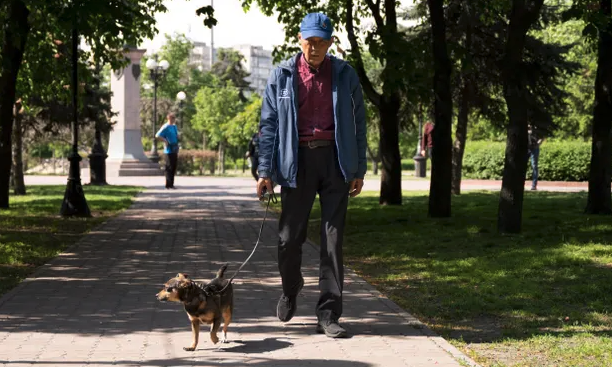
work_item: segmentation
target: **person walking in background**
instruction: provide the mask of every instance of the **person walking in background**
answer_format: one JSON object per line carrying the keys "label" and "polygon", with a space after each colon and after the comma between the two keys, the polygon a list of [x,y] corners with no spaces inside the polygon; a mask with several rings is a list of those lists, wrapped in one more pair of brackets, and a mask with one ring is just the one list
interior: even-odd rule
{"label": "person walking in background", "polygon": [[251,172],[256,181],[260,178],[257,173],[257,169],[259,157],[259,134],[257,131],[252,137],[248,145],[248,150],[245,156],[250,159],[251,167],[250,165]]}
{"label": "person walking in background", "polygon": [[532,183],[531,190],[537,190],[538,177],[539,175],[538,163],[540,151],[540,146],[544,139],[536,128],[530,124],[528,126],[528,155],[530,159],[532,168]]}
{"label": "person walking in background", "polygon": [[431,121],[427,121],[423,127],[423,133],[421,145],[421,154],[423,157],[431,159],[432,149],[433,145],[432,136],[434,125]]}
{"label": "person walking in background", "polygon": [[166,181],[165,185],[166,189],[175,189],[174,184],[174,179],[177,169],[179,146],[179,134],[174,113],[169,113],[167,116],[167,122],[159,130],[156,134],[156,138],[164,142],[164,152],[166,156],[165,163],[165,175]]}

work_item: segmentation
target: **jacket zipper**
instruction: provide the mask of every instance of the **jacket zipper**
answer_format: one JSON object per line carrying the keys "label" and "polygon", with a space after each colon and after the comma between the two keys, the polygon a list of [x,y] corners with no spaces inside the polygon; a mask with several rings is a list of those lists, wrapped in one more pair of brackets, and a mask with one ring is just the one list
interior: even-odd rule
{"label": "jacket zipper", "polygon": [[355,108],[355,104],[353,96],[353,94],[351,94],[352,107],[353,117],[354,129],[355,135],[356,137],[356,117]]}

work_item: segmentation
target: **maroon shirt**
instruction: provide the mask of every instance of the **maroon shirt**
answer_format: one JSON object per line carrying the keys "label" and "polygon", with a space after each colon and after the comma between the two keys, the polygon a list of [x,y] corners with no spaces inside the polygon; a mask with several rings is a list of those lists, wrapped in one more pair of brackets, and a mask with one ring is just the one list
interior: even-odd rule
{"label": "maroon shirt", "polygon": [[[301,140],[318,139],[325,139],[334,140],[333,134],[335,126],[334,121],[334,117],[332,93],[332,64],[330,58],[327,56],[317,70],[309,66],[302,53],[302,57],[297,57],[298,87],[298,132]],[[319,131],[325,132],[321,136]],[[315,130],[318,131],[315,137]]]}
{"label": "maroon shirt", "polygon": [[429,122],[427,122],[424,126],[423,130],[422,149],[423,151],[427,148],[432,148],[433,144],[432,139],[433,124]]}

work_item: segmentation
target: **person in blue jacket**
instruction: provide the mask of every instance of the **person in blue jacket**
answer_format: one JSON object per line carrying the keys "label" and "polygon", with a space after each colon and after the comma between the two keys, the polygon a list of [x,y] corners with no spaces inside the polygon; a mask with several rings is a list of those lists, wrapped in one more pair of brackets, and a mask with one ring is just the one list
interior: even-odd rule
{"label": "person in blue jacket", "polygon": [[174,113],[169,113],[167,116],[167,123],[164,124],[156,134],[156,138],[164,142],[164,152],[166,156],[165,163],[165,173],[166,181],[165,185],[166,189],[175,189],[174,184],[174,178],[177,170],[179,146],[179,134]]}
{"label": "person in blue jacket", "polygon": [[338,322],[342,314],[342,297],[344,274],[342,253],[343,235],[349,197],[357,196],[361,192],[366,171],[366,126],[364,101],[359,79],[355,70],[346,62],[328,54],[333,32],[331,21],[324,13],[309,13],[302,21],[298,37],[302,51],[275,69],[268,80],[262,105],[260,128],[257,194],[261,198],[266,190],[272,193],[273,183],[280,185],[282,206],[279,224],[278,267],[282,280],[282,295],[277,306],[277,317],[284,322],[290,321],[297,309],[296,299],[304,284],[301,269],[302,246],[306,239],[309,215],[317,192],[321,203],[321,240],[319,285],[320,295],[315,311],[318,321],[316,331],[331,337],[347,337],[347,332]]}

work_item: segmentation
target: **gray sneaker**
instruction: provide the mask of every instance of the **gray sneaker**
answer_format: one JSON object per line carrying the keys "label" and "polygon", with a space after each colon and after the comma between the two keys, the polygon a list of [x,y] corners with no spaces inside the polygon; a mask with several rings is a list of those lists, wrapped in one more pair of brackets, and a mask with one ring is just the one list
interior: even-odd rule
{"label": "gray sneaker", "polygon": [[338,322],[334,320],[326,320],[324,321],[319,321],[316,328],[316,332],[322,334],[324,333],[327,336],[331,338],[345,338],[349,336],[346,330],[340,326]]}
{"label": "gray sneaker", "polygon": [[279,320],[283,322],[287,322],[291,320],[295,314],[297,309],[297,296],[304,286],[304,282],[302,278],[295,296],[287,296],[283,294],[279,300],[277,307],[277,316]]}

